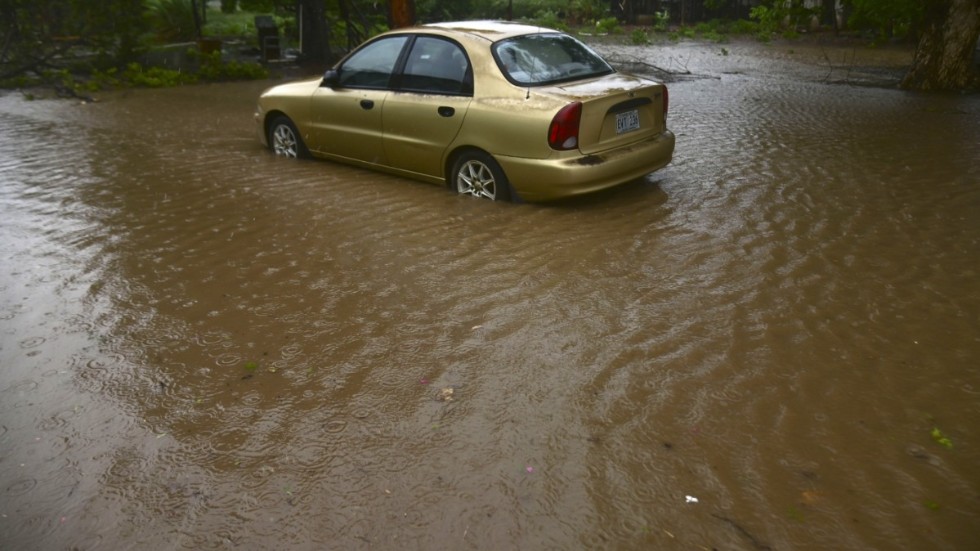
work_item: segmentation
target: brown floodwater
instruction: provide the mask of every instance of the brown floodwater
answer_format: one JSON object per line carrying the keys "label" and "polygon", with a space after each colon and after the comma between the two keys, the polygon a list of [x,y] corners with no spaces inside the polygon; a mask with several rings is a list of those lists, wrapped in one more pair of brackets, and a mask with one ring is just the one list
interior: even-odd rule
{"label": "brown floodwater", "polygon": [[677,134],[676,156],[669,168],[610,192],[556,205],[496,204],[455,195],[442,188],[325,162],[279,160],[257,144],[251,119],[255,97],[270,81],[101,93],[97,104],[5,94],[0,104],[0,549],[675,549],[679,550],[972,549],[980,535],[980,96],[912,94],[888,88],[833,84],[891,75],[887,59],[863,65],[854,50],[680,44],[668,47],[606,49],[610,53],[693,74],[671,83],[669,124]]}

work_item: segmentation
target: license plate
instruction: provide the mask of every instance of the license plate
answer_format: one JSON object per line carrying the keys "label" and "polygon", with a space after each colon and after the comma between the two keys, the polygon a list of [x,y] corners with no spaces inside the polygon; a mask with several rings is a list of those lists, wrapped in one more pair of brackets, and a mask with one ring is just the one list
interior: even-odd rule
{"label": "license plate", "polygon": [[638,110],[633,110],[621,113],[616,115],[616,122],[617,134],[620,134],[637,130],[640,128],[640,123]]}

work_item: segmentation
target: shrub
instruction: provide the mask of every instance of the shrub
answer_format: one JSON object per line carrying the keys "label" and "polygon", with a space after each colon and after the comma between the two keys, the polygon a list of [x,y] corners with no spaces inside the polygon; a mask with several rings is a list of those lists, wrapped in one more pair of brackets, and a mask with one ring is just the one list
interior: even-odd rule
{"label": "shrub", "polygon": [[537,12],[533,18],[527,22],[543,27],[551,28],[564,31],[568,31],[568,27],[555,11],[551,10],[542,10]]}
{"label": "shrub", "polygon": [[155,88],[176,86],[182,84],[187,84],[197,82],[197,76],[176,70],[167,69],[159,67],[151,67],[145,68],[140,64],[135,62],[129,64],[122,75],[125,82],[131,85]]}
{"label": "shrub", "polygon": [[192,59],[197,59],[199,63],[199,68],[195,76],[208,81],[231,80],[245,79],[249,80],[268,78],[268,70],[260,64],[235,61],[223,62],[220,50],[209,54],[202,54],[194,50],[190,53]]}
{"label": "shrub", "polygon": [[623,32],[616,17],[608,17],[596,21],[596,31],[599,33],[618,34]]}
{"label": "shrub", "polygon": [[759,29],[759,25],[757,23],[747,20],[741,19],[731,23],[729,27],[729,32],[735,34],[753,34],[757,33]]}

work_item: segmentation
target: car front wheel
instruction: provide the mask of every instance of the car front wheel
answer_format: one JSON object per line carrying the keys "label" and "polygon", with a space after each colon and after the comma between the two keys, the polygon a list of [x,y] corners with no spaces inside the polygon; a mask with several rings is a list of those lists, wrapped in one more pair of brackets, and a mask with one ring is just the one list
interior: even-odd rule
{"label": "car front wheel", "polygon": [[502,169],[492,157],[482,152],[470,151],[460,155],[453,166],[451,185],[460,194],[497,201],[509,201],[511,196],[509,185]]}
{"label": "car front wheel", "polygon": [[276,155],[289,158],[307,157],[307,150],[295,126],[289,118],[285,116],[277,116],[269,126],[268,137],[269,146]]}

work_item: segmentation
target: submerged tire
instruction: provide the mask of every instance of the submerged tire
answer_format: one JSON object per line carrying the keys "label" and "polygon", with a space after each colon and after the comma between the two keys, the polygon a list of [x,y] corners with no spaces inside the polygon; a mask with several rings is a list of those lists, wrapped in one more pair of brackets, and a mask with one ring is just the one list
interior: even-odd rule
{"label": "submerged tire", "polygon": [[271,150],[278,156],[289,158],[302,158],[308,156],[308,152],[297,129],[291,120],[285,116],[277,116],[270,124],[268,130],[268,143]]}
{"label": "submerged tire", "polygon": [[461,154],[454,163],[451,174],[451,186],[457,193],[497,201],[509,201],[511,197],[511,190],[505,174],[497,162],[489,155],[480,151],[468,151]]}

